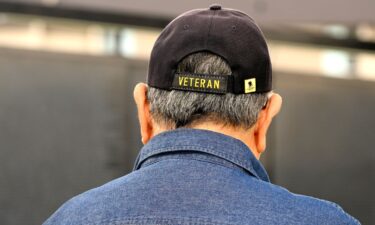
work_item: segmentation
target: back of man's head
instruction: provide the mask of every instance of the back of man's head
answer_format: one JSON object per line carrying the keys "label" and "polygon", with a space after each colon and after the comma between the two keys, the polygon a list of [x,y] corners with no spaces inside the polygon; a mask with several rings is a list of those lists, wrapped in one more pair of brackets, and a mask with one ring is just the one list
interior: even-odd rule
{"label": "back of man's head", "polygon": [[155,135],[166,130],[181,128],[191,128],[206,129],[223,133],[241,140],[259,157],[265,148],[266,134],[273,117],[277,114],[281,106],[281,96],[272,93],[272,69],[267,44],[261,31],[252,18],[242,12],[237,10],[221,8],[221,6],[214,5],[207,9],[198,9],[187,12],[179,16],[166,26],[156,41],[151,54],[147,79],[147,85],[143,84],[137,85],[134,93],[137,104],[142,136],[142,142],[146,143]]}

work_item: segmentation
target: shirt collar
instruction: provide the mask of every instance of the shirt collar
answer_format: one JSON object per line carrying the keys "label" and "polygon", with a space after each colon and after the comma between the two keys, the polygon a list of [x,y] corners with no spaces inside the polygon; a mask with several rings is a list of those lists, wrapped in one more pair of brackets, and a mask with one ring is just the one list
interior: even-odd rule
{"label": "shirt collar", "polygon": [[249,148],[241,141],[232,137],[219,133],[207,130],[184,128],[177,129],[160,133],[151,139],[141,150],[135,163],[134,170],[140,169],[142,163],[148,158],[162,153],[188,151],[195,151],[202,152],[219,157],[232,163],[242,168],[257,178],[267,182],[269,182],[269,178],[266,171],[258,159],[257,160]]}

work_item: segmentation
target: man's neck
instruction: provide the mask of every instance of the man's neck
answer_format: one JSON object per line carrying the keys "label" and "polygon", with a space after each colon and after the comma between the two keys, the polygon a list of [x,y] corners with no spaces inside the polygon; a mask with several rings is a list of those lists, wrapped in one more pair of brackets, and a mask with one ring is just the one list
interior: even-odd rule
{"label": "man's neck", "polygon": [[[232,137],[237,139],[243,142],[252,152],[257,159],[261,158],[260,157],[260,153],[257,150],[255,143],[254,137],[254,133],[252,128],[246,130],[242,128],[229,126],[224,126],[224,125],[212,122],[206,122],[202,123],[199,123],[193,124],[187,127],[188,128],[198,129],[209,130],[215,132],[221,133]],[[154,135],[167,130],[168,129],[158,129],[156,133]]]}

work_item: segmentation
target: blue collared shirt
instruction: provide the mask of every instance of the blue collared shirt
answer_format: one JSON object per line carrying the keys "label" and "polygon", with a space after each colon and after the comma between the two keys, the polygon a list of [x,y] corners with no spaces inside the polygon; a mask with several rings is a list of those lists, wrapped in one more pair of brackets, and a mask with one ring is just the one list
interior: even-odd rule
{"label": "blue collared shirt", "polygon": [[306,196],[294,194],[279,186],[270,183],[268,176],[264,168],[244,143],[234,138],[215,132],[204,130],[182,128],[159,134],[153,138],[143,147],[138,156],[133,172],[75,197],[64,204],[44,224],[95,224],[99,225],[110,224],[122,225],[129,224],[139,225],[148,224],[214,225],[245,224],[260,225],[283,224],[291,225],[300,224],[316,225],[335,224],[359,224],[359,222],[334,203]]}

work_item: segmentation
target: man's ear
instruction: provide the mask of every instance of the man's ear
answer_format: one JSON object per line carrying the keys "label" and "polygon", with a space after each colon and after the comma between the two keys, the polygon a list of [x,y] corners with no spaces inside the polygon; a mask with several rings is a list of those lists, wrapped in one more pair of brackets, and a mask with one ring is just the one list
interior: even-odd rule
{"label": "man's ear", "polygon": [[255,125],[254,135],[255,141],[256,149],[259,154],[263,153],[266,147],[266,137],[268,129],[271,124],[273,118],[277,115],[281,108],[282,103],[282,99],[280,95],[274,93],[268,100],[267,104],[266,105],[260,112],[258,116],[258,119]]}
{"label": "man's ear", "polygon": [[150,140],[153,134],[153,129],[152,116],[151,118],[149,103],[147,99],[147,94],[148,88],[146,84],[142,83],[138,83],[135,87],[134,90],[134,94],[133,92],[135,102],[137,107],[139,123],[140,123],[141,135],[142,139],[142,143],[145,144]]}

